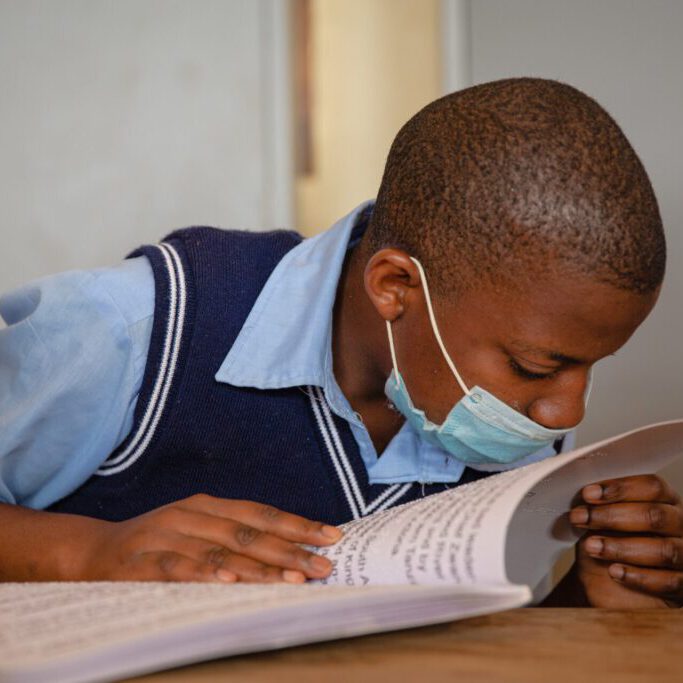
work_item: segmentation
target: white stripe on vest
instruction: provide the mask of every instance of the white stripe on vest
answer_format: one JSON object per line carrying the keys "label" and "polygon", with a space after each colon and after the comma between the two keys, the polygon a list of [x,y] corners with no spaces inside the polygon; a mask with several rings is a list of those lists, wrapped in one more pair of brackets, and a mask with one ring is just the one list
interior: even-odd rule
{"label": "white stripe on vest", "polygon": [[123,452],[106,460],[94,474],[105,476],[116,474],[130,467],[144,452],[153,437],[164,409],[175,371],[182,338],[185,317],[186,299],[186,281],[181,259],[173,246],[167,243],[162,243],[156,247],[162,252],[168,273],[169,293],[169,308],[160,368],[155,383],[151,397],[147,405],[144,415],[136,432]]}
{"label": "white stripe on vest", "polygon": [[348,457],[345,451],[325,397],[320,387],[308,386],[308,394],[317,423],[322,435],[354,519],[357,519],[374,511],[386,509],[403,496],[411,487],[413,483],[407,483],[403,485],[395,484],[386,489],[372,501],[366,502]]}

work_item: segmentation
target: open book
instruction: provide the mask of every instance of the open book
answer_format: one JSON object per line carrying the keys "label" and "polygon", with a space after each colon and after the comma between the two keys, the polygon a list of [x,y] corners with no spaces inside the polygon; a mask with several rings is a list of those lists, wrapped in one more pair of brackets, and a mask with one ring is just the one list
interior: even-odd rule
{"label": "open book", "polygon": [[545,579],[558,556],[579,538],[567,521],[567,513],[582,486],[602,479],[657,471],[683,453],[683,424],[683,420],[649,426],[551,459],[499,474],[345,524],[345,537],[336,545],[318,551],[333,560],[335,568],[331,578],[302,585],[253,585],[134,583],[78,583],[0,584],[0,681],[4,683],[104,681],[206,659],[453,620],[521,606],[542,598],[548,589]]}

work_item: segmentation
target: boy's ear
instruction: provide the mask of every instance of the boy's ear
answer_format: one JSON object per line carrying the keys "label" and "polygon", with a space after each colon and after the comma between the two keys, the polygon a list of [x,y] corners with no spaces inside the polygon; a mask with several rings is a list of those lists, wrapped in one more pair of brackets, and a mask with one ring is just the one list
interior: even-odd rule
{"label": "boy's ear", "polygon": [[385,320],[392,322],[401,317],[410,303],[415,293],[420,291],[421,285],[419,272],[417,267],[405,251],[393,248],[387,248],[376,252],[367,262],[364,273],[364,286],[367,294],[380,316]]}

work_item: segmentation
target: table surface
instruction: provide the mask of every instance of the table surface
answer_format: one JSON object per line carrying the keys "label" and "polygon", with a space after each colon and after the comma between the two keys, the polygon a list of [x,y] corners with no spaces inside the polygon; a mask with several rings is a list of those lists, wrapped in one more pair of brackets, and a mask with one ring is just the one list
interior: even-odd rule
{"label": "table surface", "polygon": [[598,609],[523,608],[452,623],[323,643],[223,659],[130,679],[129,683],[204,683],[219,681],[298,683],[340,683],[363,681],[384,682],[429,681],[555,683],[570,681],[618,682],[683,681],[683,610],[618,611]]}

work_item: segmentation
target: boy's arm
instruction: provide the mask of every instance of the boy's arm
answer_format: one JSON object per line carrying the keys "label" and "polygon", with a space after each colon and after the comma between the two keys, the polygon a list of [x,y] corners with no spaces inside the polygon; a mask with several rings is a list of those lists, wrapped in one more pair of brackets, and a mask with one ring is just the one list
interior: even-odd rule
{"label": "boy's arm", "polygon": [[253,502],[225,500],[203,495],[196,495],[123,522],[110,522],[74,515],[44,512],[0,503],[0,581],[99,580],[248,581],[266,582],[281,581],[299,583],[308,578],[322,578],[331,572],[331,561],[302,549],[299,544],[319,546],[332,544],[342,536],[338,529]]}

